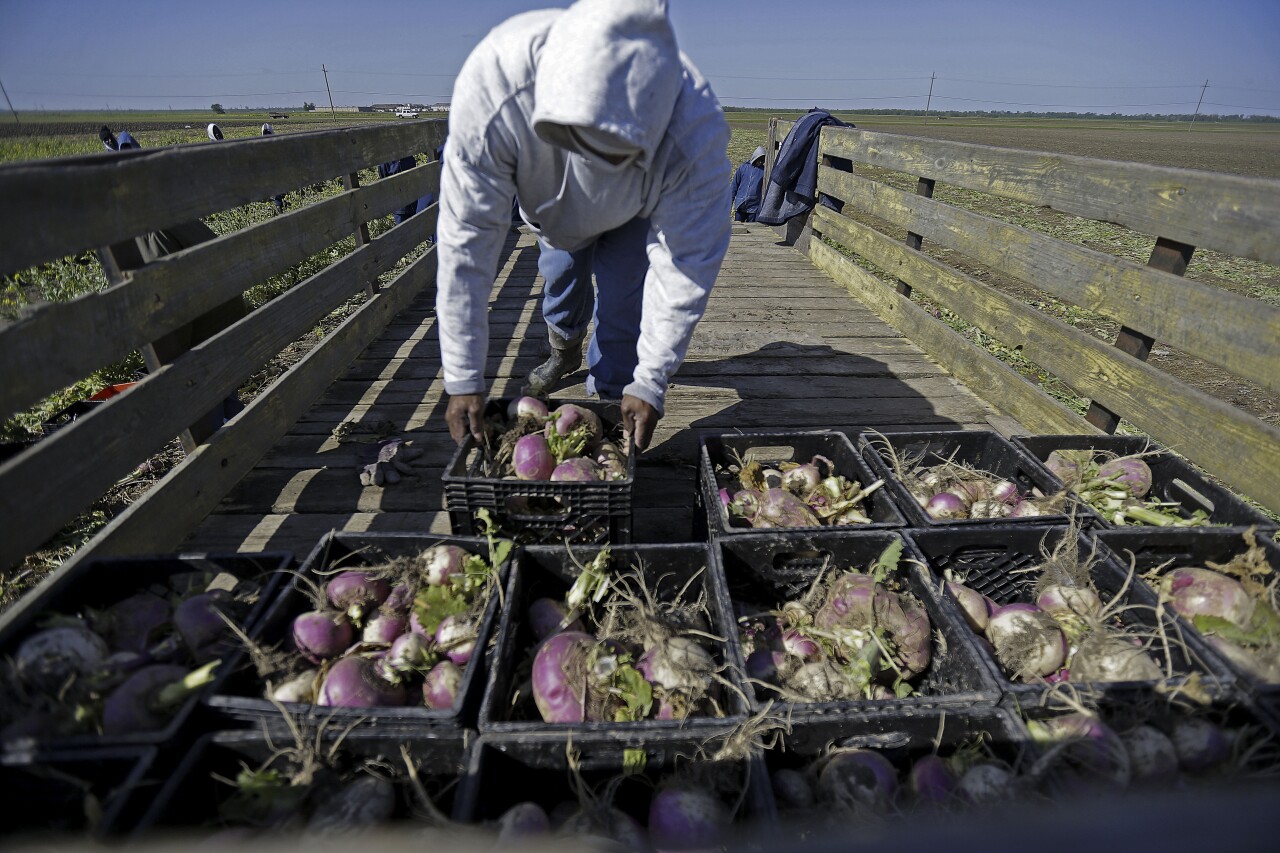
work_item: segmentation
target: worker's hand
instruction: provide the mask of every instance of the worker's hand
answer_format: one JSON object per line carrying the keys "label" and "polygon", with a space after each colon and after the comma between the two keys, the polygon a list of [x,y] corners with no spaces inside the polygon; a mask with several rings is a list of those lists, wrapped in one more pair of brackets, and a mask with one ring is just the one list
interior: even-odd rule
{"label": "worker's hand", "polygon": [[398,439],[384,441],[377,445],[374,458],[370,461],[359,466],[359,474],[362,485],[371,486],[381,486],[395,484],[404,476],[417,476],[408,463],[422,456],[422,450],[412,446],[412,442]]}
{"label": "worker's hand", "polygon": [[631,437],[638,450],[645,450],[648,446],[660,415],[652,405],[641,399],[624,393],[622,398],[621,409],[624,438]]}
{"label": "worker's hand", "polygon": [[458,445],[463,445],[468,434],[475,437],[478,443],[483,441],[483,432],[482,419],[484,403],[484,396],[480,394],[451,395],[446,412],[446,420],[452,437]]}

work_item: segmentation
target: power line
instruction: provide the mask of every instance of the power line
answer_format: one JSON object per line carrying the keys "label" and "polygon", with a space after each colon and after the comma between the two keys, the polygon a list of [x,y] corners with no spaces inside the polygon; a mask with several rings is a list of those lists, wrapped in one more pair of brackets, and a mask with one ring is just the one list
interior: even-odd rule
{"label": "power line", "polygon": [[152,99],[185,98],[233,98],[309,94],[315,94],[322,90],[297,90],[278,92],[197,94],[176,93],[162,94],[128,94],[49,92],[14,91],[14,94],[48,97],[114,98],[119,99],[141,98]]}
{"label": "power line", "polygon": [[1174,102],[1135,104],[1053,104],[1014,102],[970,98],[947,96],[937,96],[939,100],[994,104],[1009,106],[1040,107],[1070,109],[1090,109],[1156,107],[1188,106],[1192,102]]}
{"label": "power line", "polygon": [[1015,86],[1047,88],[1096,89],[1181,89],[1198,87],[1200,83],[1190,84],[1134,85],[1125,85],[1107,84],[1103,85],[1083,84],[1057,84],[979,80],[964,78],[939,77],[938,79],[953,82],[973,83],[987,85]]}

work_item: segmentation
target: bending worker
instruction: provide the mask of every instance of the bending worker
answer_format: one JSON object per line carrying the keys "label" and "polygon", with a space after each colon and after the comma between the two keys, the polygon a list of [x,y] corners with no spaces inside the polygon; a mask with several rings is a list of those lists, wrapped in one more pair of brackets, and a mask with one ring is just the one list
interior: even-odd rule
{"label": "bending worker", "polygon": [[567,9],[530,12],[515,16],[491,31],[466,60],[454,89],[440,200],[437,310],[451,435],[461,444],[468,432],[480,436],[488,342],[488,299],[510,222],[512,199],[518,197],[521,217],[540,238],[540,267],[546,279],[543,310],[553,350],[575,369],[594,303],[594,334],[588,354],[588,392],[620,403],[624,428],[644,450],[663,411],[668,381],[683,360],[728,246],[730,224],[723,213],[729,192],[728,125],[706,80],[679,52],[663,0],[581,0]]}
{"label": "bending worker", "polygon": [[732,209],[735,221],[755,222],[761,203],[766,151],[763,146],[757,146],[750,159],[742,163],[735,172],[731,188],[732,202]]}

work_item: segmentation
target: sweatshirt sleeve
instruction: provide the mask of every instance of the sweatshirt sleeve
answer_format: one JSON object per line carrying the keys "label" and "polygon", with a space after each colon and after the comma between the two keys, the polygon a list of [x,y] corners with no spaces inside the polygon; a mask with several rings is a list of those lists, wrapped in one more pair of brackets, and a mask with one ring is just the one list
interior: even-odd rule
{"label": "sweatshirt sleeve", "polygon": [[666,177],[661,198],[654,211],[648,254],[650,267],[645,280],[637,367],[624,393],[638,397],[662,412],[669,379],[682,363],[695,327],[705,311],[707,301],[730,241],[730,219],[724,214],[729,198],[729,162],[725,153],[727,130],[703,134],[703,145],[688,158],[688,167]]}
{"label": "sweatshirt sleeve", "polygon": [[510,227],[511,205],[516,192],[514,145],[500,131],[501,113],[477,116],[468,112],[468,104],[459,102],[455,93],[455,107],[450,119],[450,139],[445,147],[437,229],[438,268],[436,306],[445,389],[451,395],[486,393],[485,368],[489,344],[488,301],[497,269],[498,258]]}

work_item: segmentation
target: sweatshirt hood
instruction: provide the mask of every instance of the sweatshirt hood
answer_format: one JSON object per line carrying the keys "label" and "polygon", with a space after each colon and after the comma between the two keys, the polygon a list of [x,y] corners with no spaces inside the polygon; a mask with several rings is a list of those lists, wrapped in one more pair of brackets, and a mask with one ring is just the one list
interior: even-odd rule
{"label": "sweatshirt hood", "polygon": [[535,71],[533,128],[542,141],[588,155],[631,150],[636,163],[647,167],[664,136],[682,86],[683,65],[664,0],[579,0],[551,24]]}
{"label": "sweatshirt hood", "polygon": [[758,160],[766,157],[766,149],[762,146],[757,146],[750,158],[750,162],[753,163]]}

